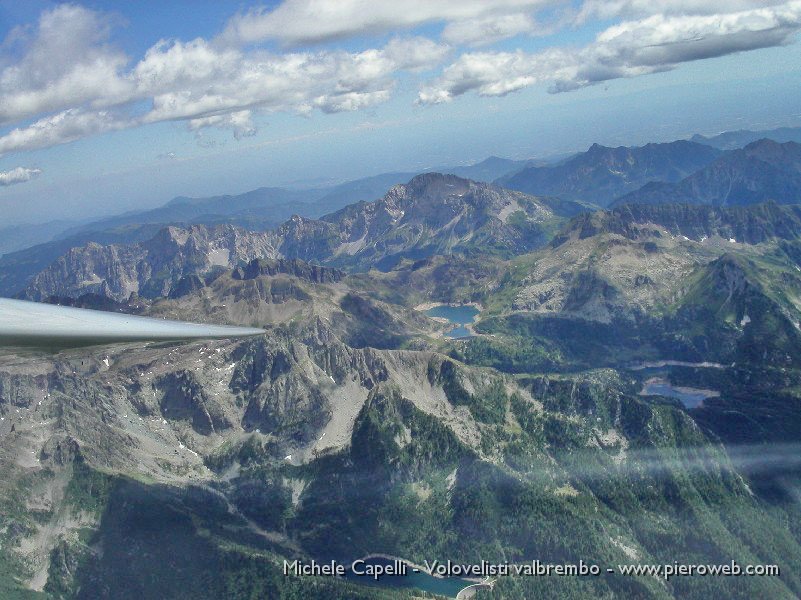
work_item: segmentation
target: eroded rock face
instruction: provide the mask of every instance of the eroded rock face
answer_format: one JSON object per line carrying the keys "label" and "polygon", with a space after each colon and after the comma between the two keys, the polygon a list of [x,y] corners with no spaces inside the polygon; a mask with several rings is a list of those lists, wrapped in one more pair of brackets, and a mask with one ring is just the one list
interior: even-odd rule
{"label": "eroded rock face", "polygon": [[474,246],[491,244],[498,251],[512,254],[536,247],[545,243],[538,225],[555,217],[553,210],[538,199],[519,193],[449,175],[427,173],[414,178],[407,184],[393,186],[383,198],[371,203],[358,203],[327,216],[323,220],[336,227],[330,232],[336,235],[336,243],[331,242],[332,253],[326,258],[332,262],[363,267],[372,265],[382,269],[393,265],[399,256],[417,259],[435,254],[449,253]]}
{"label": "eroded rock face", "polygon": [[200,285],[200,277],[217,269],[230,269],[256,258],[268,258],[277,256],[269,234],[250,232],[231,226],[224,225],[215,227],[196,226],[186,229],[167,227],[150,240],[136,244],[103,246],[95,243],[72,249],[32,279],[22,294],[24,298],[41,301],[54,296],[77,297],[90,293],[102,295],[120,302],[128,300],[132,294],[147,298],[175,295],[184,295]]}
{"label": "eroded rock face", "polygon": [[231,424],[227,419],[221,406],[206,394],[200,381],[188,370],[175,373],[171,373],[161,378],[155,383],[155,387],[163,393],[160,402],[160,410],[165,419],[189,421],[195,431],[202,435],[206,435],[229,428]]}
{"label": "eroded rock face", "polygon": [[245,266],[234,269],[233,278],[239,280],[249,280],[254,279],[261,275],[271,276],[282,275],[290,275],[314,283],[335,283],[342,280],[345,276],[344,272],[338,269],[329,268],[317,265],[312,265],[298,259],[280,259],[276,260],[264,259],[254,259]]}
{"label": "eroded rock face", "polygon": [[82,457],[80,450],[80,445],[76,439],[69,435],[55,434],[49,438],[42,448],[40,454],[40,460],[42,464],[54,467],[63,467]]}
{"label": "eroded rock face", "polygon": [[9,406],[17,408],[29,408],[35,405],[45,397],[51,384],[51,378],[44,374],[37,374],[21,373],[14,377],[6,377],[0,378],[0,402]]}

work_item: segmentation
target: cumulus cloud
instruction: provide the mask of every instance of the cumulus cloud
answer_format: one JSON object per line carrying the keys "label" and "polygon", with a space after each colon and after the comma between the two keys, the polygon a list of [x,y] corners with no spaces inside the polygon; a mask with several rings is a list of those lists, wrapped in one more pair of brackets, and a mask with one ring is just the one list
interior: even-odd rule
{"label": "cumulus cloud", "polygon": [[0,171],[0,186],[8,186],[29,181],[41,174],[42,170],[35,168],[17,167],[8,171]]}
{"label": "cumulus cloud", "polygon": [[557,4],[564,4],[564,0],[406,0],[402,2],[395,0],[286,0],[272,11],[261,9],[241,14],[231,19],[220,39],[235,44],[251,43],[269,39],[276,39],[288,44],[313,43],[353,36],[413,27],[427,23],[463,21],[502,13],[519,12],[523,9],[531,10]]}
{"label": "cumulus cloud", "polygon": [[200,39],[186,45],[179,42],[153,49],[135,69],[139,90],[153,98],[152,110],[143,117],[145,122],[187,119],[193,129],[222,124],[229,127],[236,124],[231,119],[250,122],[252,108],[306,112],[316,107],[328,112],[360,109],[386,100],[393,85],[393,75],[398,71],[430,68],[444,58],[447,48],[428,39],[393,39],[384,48],[352,53],[339,51],[274,54],[226,49],[221,50]]}
{"label": "cumulus cloud", "polygon": [[27,126],[14,129],[0,137],[0,156],[14,151],[39,149],[69,142],[89,136],[127,127],[133,124],[133,121],[120,120],[107,111],[93,112],[85,112],[78,109],[69,109],[50,116],[40,119]]}
{"label": "cumulus cloud", "polygon": [[552,92],[568,91],[617,78],[631,77],[673,69],[681,63],[789,43],[801,28],[801,2],[795,1],[775,6],[746,10],[720,15],[655,15],[639,20],[625,21],[600,33],[592,44],[580,49],[554,48],[537,53],[474,52],[464,54],[443,70],[443,74],[419,93],[419,102],[425,104],[446,102],[472,90],[483,96],[501,96],[537,83],[548,83]]}

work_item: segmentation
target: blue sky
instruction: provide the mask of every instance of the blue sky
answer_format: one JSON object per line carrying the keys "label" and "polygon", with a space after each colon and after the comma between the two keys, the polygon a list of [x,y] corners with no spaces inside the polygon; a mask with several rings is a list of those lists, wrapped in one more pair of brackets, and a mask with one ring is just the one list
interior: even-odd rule
{"label": "blue sky", "polygon": [[409,0],[405,3],[356,0],[287,0],[266,5],[243,2],[182,1],[169,3],[96,1],[68,4],[0,1],[0,203],[4,224],[86,218],[160,205],[177,195],[198,196],[240,192],[262,186],[324,184],[394,170],[406,171],[478,161],[490,155],[524,158],[582,150],[594,142],[613,145],[646,143],[740,128],[762,129],[801,124],[801,46],[797,42],[801,21],[801,3],[774,1],[625,0],[569,2],[558,0]]}

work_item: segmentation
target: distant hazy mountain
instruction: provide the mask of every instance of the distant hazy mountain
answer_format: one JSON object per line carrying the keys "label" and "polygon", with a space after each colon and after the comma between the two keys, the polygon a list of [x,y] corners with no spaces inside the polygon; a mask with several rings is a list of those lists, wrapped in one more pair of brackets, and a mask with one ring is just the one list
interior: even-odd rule
{"label": "distant hazy mountain", "polygon": [[769,139],[780,143],[791,142],[796,142],[801,143],[801,127],[790,128],[785,127],[772,130],[755,131],[745,130],[731,131],[708,137],[697,134],[690,138],[690,141],[708,145],[724,150],[731,150],[741,148],[752,142],[762,139]]}
{"label": "distant hazy mountain", "polygon": [[265,187],[237,195],[226,195],[202,198],[177,197],[161,207],[144,211],[131,212],[99,220],[64,232],[63,237],[71,236],[89,231],[100,231],[119,227],[124,225],[156,223],[165,224],[181,224],[231,222],[242,225],[249,221],[258,228],[264,229],[277,225],[297,211],[302,211],[305,206],[324,195],[320,190],[293,190]]}
{"label": "distant hazy mountain", "polygon": [[677,183],[651,183],[634,192],[621,197],[613,204],[618,205],[629,203],[655,204],[672,202],[696,204],[727,205],[745,205],[772,200],[781,204],[801,203],[801,145],[791,142],[781,144],[764,138],[741,149],[728,152],[712,163]]}
{"label": "distant hazy mountain", "polygon": [[586,152],[572,157],[557,165],[526,168],[510,176],[502,177],[495,182],[501,186],[534,195],[554,196],[606,206],[619,196],[637,189],[650,181],[678,181],[716,159],[722,153],[718,149],[688,141],[676,141],[671,143],[650,144],[640,147],[624,147],[610,148],[595,144]]}

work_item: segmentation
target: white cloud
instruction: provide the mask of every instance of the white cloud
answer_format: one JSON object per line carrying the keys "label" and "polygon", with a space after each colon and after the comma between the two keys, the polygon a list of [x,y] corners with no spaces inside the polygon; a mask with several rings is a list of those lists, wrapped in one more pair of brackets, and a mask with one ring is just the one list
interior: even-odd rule
{"label": "white cloud", "polygon": [[204,39],[198,38],[188,42],[162,40],[149,49],[143,58],[132,70],[131,76],[141,97],[182,88],[200,83],[224,80],[230,73],[238,70],[243,59],[242,53],[236,50],[216,48]]}
{"label": "white cloud", "polygon": [[448,46],[436,43],[424,37],[413,37],[409,38],[394,38],[382,49],[386,59],[395,64],[397,69],[410,70],[423,70],[432,68],[439,64],[446,56],[449,51]]}
{"label": "white cloud", "polygon": [[33,150],[74,141],[85,137],[131,126],[134,122],[119,119],[107,111],[91,112],[85,112],[78,109],[69,109],[53,115],[43,118],[27,126],[14,129],[0,137],[0,155],[22,150]]}
{"label": "white cloud", "polygon": [[8,171],[0,171],[0,186],[8,186],[29,181],[42,173],[41,169],[35,168],[17,167]]}
{"label": "white cloud", "polygon": [[272,54],[261,52],[245,53],[231,49],[218,50],[200,39],[193,42],[190,48],[180,42],[152,49],[136,69],[139,87],[145,92],[154,94],[152,110],[143,118],[147,122],[182,119],[191,119],[190,126],[195,129],[215,125],[231,125],[224,115],[247,110],[249,118],[251,109],[306,112],[315,107],[328,112],[359,109],[387,100],[393,84],[393,76],[397,71],[429,68],[444,59],[448,48],[426,39],[393,39],[383,48],[354,53],[339,51]]}
{"label": "white cloud", "polygon": [[442,75],[420,91],[419,102],[425,104],[446,102],[457,96],[472,91],[484,96],[501,96],[537,83],[549,83],[552,92],[566,91],[617,78],[630,77],[672,69],[681,63],[789,43],[801,28],[801,2],[795,1],[776,6],[742,11],[720,15],[682,15],[676,16],[654,15],[641,20],[627,21],[611,27],[599,34],[594,43],[580,49],[554,48],[537,53],[466,53],[443,71]]}
{"label": "white cloud", "polygon": [[534,10],[545,6],[565,3],[556,0],[316,0],[286,0],[272,11],[261,9],[238,15],[230,20],[220,39],[235,44],[258,42],[267,39],[275,39],[289,44],[312,43],[371,33],[415,27],[426,23],[463,21],[504,13],[520,13],[522,9]]}
{"label": "white cloud", "polygon": [[339,94],[324,95],[314,99],[313,103],[315,107],[320,109],[327,113],[353,111],[369,107],[386,101],[390,95],[389,90],[379,90],[368,92],[347,92]]}

